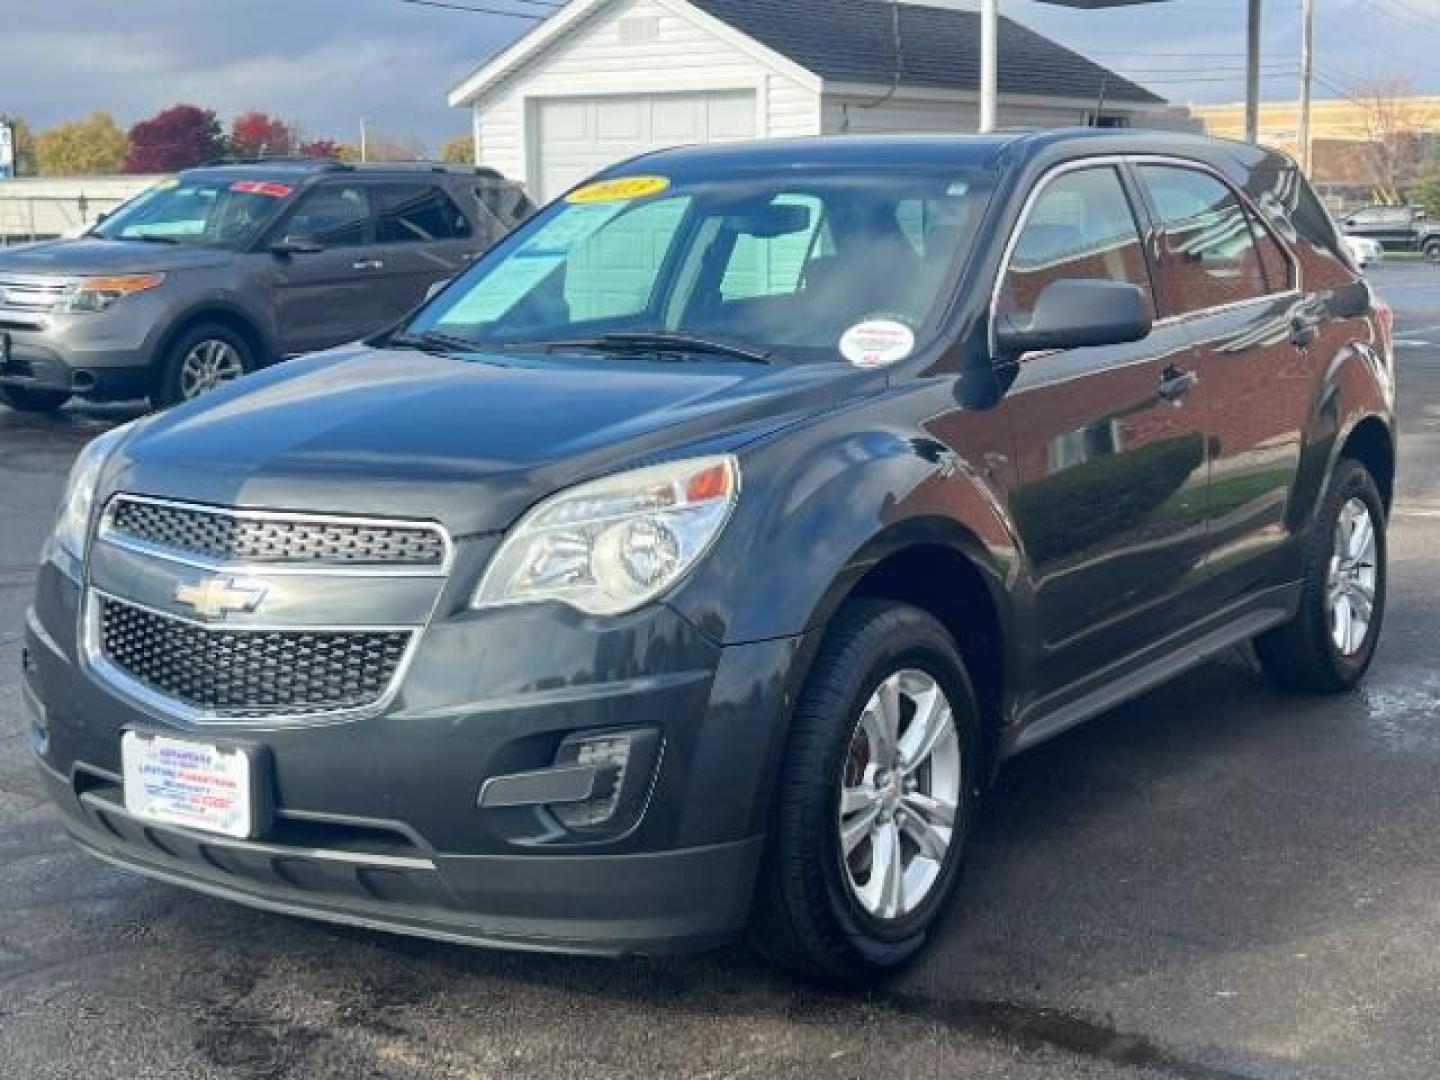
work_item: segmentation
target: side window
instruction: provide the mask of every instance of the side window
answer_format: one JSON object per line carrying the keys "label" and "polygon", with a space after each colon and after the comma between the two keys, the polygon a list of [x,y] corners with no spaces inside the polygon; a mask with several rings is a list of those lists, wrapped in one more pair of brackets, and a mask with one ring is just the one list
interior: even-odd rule
{"label": "side window", "polygon": [[1152,300],[1148,266],[1134,215],[1116,169],[1106,166],[1067,172],[1048,184],[1037,198],[1017,242],[1001,288],[999,314],[1009,316],[1022,324],[1029,318],[1042,291],[1052,282],[1064,279],[1096,279],[1130,283],[1140,287]]}
{"label": "side window", "polygon": [[484,212],[490,217],[506,232],[516,227],[534,213],[533,205],[522,189],[510,183],[496,181],[478,184],[475,190],[475,196]]}
{"label": "side window", "polygon": [[[625,210],[575,245],[568,261],[564,294],[572,321],[583,321],[617,318],[638,314],[649,308],[663,261],[691,201],[688,197],[653,200]],[[598,214],[608,212],[608,204],[599,204]]]}
{"label": "side window", "polygon": [[1251,212],[1247,212],[1262,264],[1269,291],[1275,293],[1286,291],[1295,287],[1294,268],[1282,245],[1266,223]]}
{"label": "side window", "polygon": [[470,222],[446,193],[436,186],[420,183],[381,183],[373,189],[373,197],[377,205],[377,238],[379,243],[430,242],[468,238],[471,234]]}
{"label": "side window", "polygon": [[283,238],[294,240],[315,240],[329,247],[357,246],[374,243],[374,225],[369,194],[362,185],[325,184],[310,191],[303,197],[283,227]]}
{"label": "side window", "polygon": [[1164,227],[1168,309],[1171,314],[1184,314],[1260,297],[1270,292],[1261,256],[1254,240],[1250,216],[1229,187],[1205,172],[1180,166],[1142,165],[1139,170]]}
{"label": "side window", "polygon": [[[793,294],[800,290],[805,266],[814,256],[818,232],[828,233],[828,224],[823,221],[823,203],[813,195],[790,194],[777,196],[768,206],[776,208],[777,221],[734,223],[737,235],[720,287],[722,300],[727,301]],[[788,223],[780,218],[781,214],[792,216],[794,220]]]}

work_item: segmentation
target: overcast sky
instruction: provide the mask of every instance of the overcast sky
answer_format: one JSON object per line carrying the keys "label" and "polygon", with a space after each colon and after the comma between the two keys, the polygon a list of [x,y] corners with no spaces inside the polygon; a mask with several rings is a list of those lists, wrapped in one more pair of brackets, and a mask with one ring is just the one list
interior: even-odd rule
{"label": "overcast sky", "polygon": [[[0,111],[16,112],[41,126],[105,106],[125,125],[181,100],[213,108],[226,120],[246,108],[263,109],[298,122],[308,135],[355,140],[360,116],[371,117],[379,127],[435,144],[468,128],[464,115],[445,106],[446,90],[532,23],[526,19],[464,13],[378,0],[0,0]],[[1105,12],[1076,12],[1030,0],[1001,0],[1003,12],[1180,102],[1237,101],[1243,94],[1244,0],[1182,0]],[[1422,90],[1440,91],[1440,0],[1318,0],[1318,91],[1323,97],[1366,76],[1414,73]],[[1299,0],[1266,0],[1265,52],[1267,97],[1294,98]],[[453,0],[458,3],[534,12],[542,9],[543,0]],[[971,8],[975,0],[931,0]]]}

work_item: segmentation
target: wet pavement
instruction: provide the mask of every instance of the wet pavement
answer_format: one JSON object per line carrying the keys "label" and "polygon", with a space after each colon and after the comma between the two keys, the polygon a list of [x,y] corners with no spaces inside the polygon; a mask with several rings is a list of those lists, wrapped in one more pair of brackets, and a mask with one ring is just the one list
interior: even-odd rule
{"label": "wet pavement", "polygon": [[925,1077],[1430,1078],[1440,1073],[1440,622],[1440,269],[1394,263],[1374,275],[1398,311],[1403,457],[1391,546],[1390,612],[1377,666],[1363,690],[1341,699],[1282,699],[1263,686],[1249,657],[1238,651],[1009,764],[989,805],[951,915],[924,961],[884,991],[848,999],[794,986],[737,949],[688,960],[609,962],[504,954],[404,939],[265,914],[151,882],[91,860],[68,846],[28,761],[18,680],[19,638],[37,554],[70,461],[84,440],[135,410],[70,408],[54,419],[0,416],[0,1078],[289,1077]]}

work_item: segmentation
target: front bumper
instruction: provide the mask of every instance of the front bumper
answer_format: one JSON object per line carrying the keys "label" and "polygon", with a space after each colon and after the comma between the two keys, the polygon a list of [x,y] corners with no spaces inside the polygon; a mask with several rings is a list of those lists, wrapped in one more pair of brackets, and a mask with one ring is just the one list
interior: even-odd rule
{"label": "front bumper", "polygon": [[126,399],[148,395],[153,379],[153,361],[165,322],[164,311],[149,298],[135,299],[105,312],[93,314],[53,314],[45,316],[41,325],[14,324],[0,318],[0,383],[30,389],[69,392],[100,399]]}
{"label": "front bumper", "polygon": [[[240,841],[136,820],[125,811],[119,776],[119,735],[134,726],[204,737],[204,729],[144,712],[108,690],[85,668],[76,651],[81,589],[48,563],[43,569],[26,636],[25,685],[36,718],[31,742],[68,831],[88,852],[158,879],[271,910],[455,941],[546,950],[616,954],[691,951],[733,938],[745,926],[760,855],[769,794],[783,739],[782,718],[799,639],[718,648],[664,606],[601,626],[559,609],[523,608],[439,620],[427,631],[399,697],[383,715],[331,725],[222,732],[265,744],[273,765],[274,827],[255,841]],[[638,818],[619,836],[578,835],[565,830],[543,806],[479,808],[479,792],[487,779],[547,767],[567,734],[629,728],[654,729],[662,744]]]}

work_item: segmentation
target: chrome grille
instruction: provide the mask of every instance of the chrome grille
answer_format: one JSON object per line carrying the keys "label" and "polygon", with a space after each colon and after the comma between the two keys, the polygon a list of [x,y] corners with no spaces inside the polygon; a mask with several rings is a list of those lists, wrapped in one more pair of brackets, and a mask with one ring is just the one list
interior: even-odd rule
{"label": "chrome grille", "polygon": [[202,626],[145,609],[111,597],[98,596],[98,644],[102,657],[130,678],[158,694],[213,715],[238,718],[280,714],[290,716],[366,708],[383,698],[406,654],[413,635],[411,631],[252,630]]}
{"label": "chrome grille", "polygon": [[37,275],[0,275],[0,324],[28,328],[44,326],[44,318],[59,302],[72,279]]}
{"label": "chrome grille", "polygon": [[365,566],[441,567],[446,559],[446,543],[437,527],[268,513],[262,514],[150,501],[121,496],[114,504],[107,526],[111,532],[176,552],[212,560],[260,564],[291,564]]}

